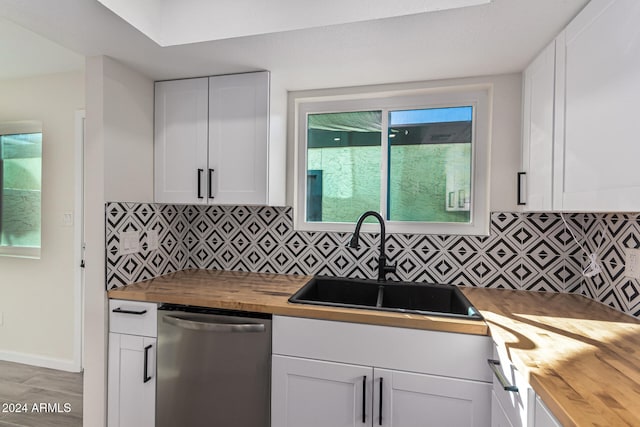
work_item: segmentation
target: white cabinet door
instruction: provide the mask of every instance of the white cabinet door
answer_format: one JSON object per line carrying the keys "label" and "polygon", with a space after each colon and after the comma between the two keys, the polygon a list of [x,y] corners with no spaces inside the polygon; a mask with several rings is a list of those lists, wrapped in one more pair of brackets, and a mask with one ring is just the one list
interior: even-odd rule
{"label": "white cabinet door", "polygon": [[212,204],[266,204],[268,183],[267,169],[268,161],[269,73],[265,72],[210,77],[209,84],[209,147],[207,179],[210,184],[208,196]]}
{"label": "white cabinet door", "polygon": [[515,427],[510,421],[508,416],[505,411],[501,406],[494,391],[492,394],[491,407],[491,427]]}
{"label": "white cabinet door", "polygon": [[525,202],[525,211],[547,211],[552,209],[552,189],[554,126],[555,50],[555,40],[546,47],[524,72],[523,79],[524,92],[523,97],[523,128],[522,151],[522,167],[526,175],[526,188],[520,188],[525,194],[524,200],[518,203]]}
{"label": "white cabinet door", "polygon": [[535,406],[534,427],[563,427],[560,423],[552,414],[546,406],[539,396],[536,396]]}
{"label": "white cabinet door", "polygon": [[[373,369],[369,367],[274,355],[272,361],[272,427],[349,427],[371,425],[371,385]],[[362,424],[364,415],[366,424]]]}
{"label": "white cabinet door", "polygon": [[155,390],[156,378],[155,371],[156,349],[156,338],[138,336],[115,333],[109,333],[108,407],[108,427],[153,427],[155,423]]}
{"label": "white cabinet door", "polygon": [[638,134],[636,111],[640,94],[640,40],[637,28],[640,21],[640,8],[637,0],[592,0],[568,26],[559,38],[557,63],[559,67],[558,87],[561,97],[558,105],[556,121],[563,126],[564,144],[557,144],[556,163],[560,175],[556,175],[554,183],[561,198],[563,210],[595,211],[640,211],[640,176],[637,172],[640,146],[636,141]]}
{"label": "white cabinet door", "polygon": [[159,82],[155,84],[154,167],[154,200],[159,203],[206,203],[206,193],[208,142],[208,78],[191,79]]}
{"label": "white cabinet door", "polygon": [[491,422],[491,384],[487,383],[444,377],[380,369],[376,368],[374,372],[374,426],[399,427],[423,427],[427,426],[448,427],[489,427]]}

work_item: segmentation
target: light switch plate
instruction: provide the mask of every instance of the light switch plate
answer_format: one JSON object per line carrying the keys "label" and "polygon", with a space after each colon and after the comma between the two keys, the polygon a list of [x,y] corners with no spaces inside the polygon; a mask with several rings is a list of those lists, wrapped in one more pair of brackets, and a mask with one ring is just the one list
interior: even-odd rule
{"label": "light switch plate", "polygon": [[73,213],[71,212],[64,212],[63,215],[63,226],[64,226],[68,227],[73,226]]}
{"label": "light switch plate", "polygon": [[120,254],[122,255],[135,253],[139,252],[140,248],[140,235],[138,231],[120,232]]}
{"label": "light switch plate", "polygon": [[625,248],[625,277],[640,279],[640,249]]}

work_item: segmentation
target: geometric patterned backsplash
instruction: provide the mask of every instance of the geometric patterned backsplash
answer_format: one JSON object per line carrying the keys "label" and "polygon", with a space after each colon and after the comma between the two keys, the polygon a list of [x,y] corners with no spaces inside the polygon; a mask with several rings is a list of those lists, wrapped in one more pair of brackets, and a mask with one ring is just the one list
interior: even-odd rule
{"label": "geometric patterned backsplash", "polygon": [[[357,251],[346,246],[352,233],[294,231],[291,207],[173,205],[113,202],[106,204],[107,290],[179,270],[194,268],[297,274],[312,274],[375,278],[380,234],[363,233],[360,247]],[[565,227],[559,214],[493,212],[491,216],[490,236],[388,234],[386,248],[391,262],[398,262],[395,279],[453,284],[467,286],[578,293],[640,318],[640,281],[624,277],[624,248],[640,248],[640,214],[566,214],[565,218],[579,242],[590,252],[597,250],[603,272],[587,279],[581,273],[588,259]],[[141,252],[119,256],[119,234],[126,231],[139,231],[141,238]],[[160,237],[158,250],[148,250],[146,232],[155,229]]]}

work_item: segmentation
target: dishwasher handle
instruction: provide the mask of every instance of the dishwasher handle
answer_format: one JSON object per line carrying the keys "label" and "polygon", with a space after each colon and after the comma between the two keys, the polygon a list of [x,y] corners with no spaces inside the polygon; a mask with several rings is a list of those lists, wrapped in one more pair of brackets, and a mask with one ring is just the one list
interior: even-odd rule
{"label": "dishwasher handle", "polygon": [[265,332],[265,325],[258,323],[239,324],[233,323],[212,323],[185,319],[169,315],[164,315],[163,321],[172,325],[186,329],[198,331],[234,333],[240,333]]}

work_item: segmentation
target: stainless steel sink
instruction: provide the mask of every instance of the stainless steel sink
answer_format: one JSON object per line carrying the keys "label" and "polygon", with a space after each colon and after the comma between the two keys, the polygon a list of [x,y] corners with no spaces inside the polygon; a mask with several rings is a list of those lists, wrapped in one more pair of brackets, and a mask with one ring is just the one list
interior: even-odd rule
{"label": "stainless steel sink", "polygon": [[398,312],[461,318],[476,320],[483,320],[480,314],[456,286],[424,283],[408,282],[379,281],[364,279],[353,279],[325,276],[316,276],[308,282],[290,298],[288,302],[307,304]]}

